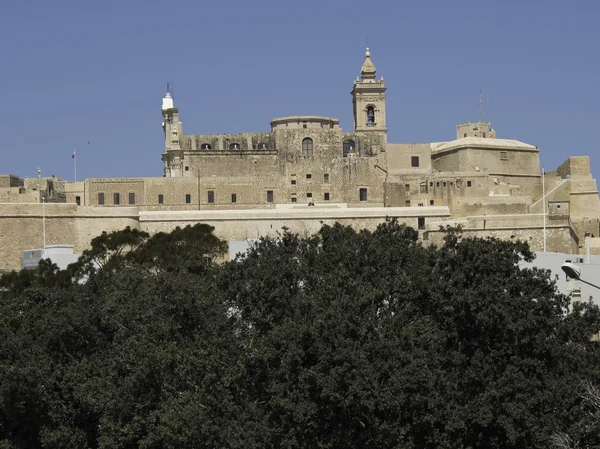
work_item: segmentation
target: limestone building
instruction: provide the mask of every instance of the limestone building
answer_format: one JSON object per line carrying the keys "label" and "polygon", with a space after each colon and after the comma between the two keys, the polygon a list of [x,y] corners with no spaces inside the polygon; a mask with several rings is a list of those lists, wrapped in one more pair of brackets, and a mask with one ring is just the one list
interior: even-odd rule
{"label": "limestone building", "polygon": [[422,240],[436,243],[441,239],[440,225],[461,224],[467,234],[527,239],[534,249],[578,253],[586,231],[592,235],[592,252],[600,252],[600,203],[595,179],[591,176],[588,156],[569,157],[560,167],[541,176],[538,147],[516,140],[499,138],[489,122],[458,124],[455,135],[445,142],[409,143],[387,142],[386,87],[383,77],[376,78],[376,67],[367,48],[359,76],[351,85],[353,130],[341,130],[339,119],[319,116],[294,116],[273,119],[265,131],[239,134],[184,134],[179,112],[169,92],[162,100],[162,126],[164,131],[163,176],[148,178],[93,178],[73,183],[47,177],[24,181],[12,176],[0,177],[0,220],[0,231],[14,237],[0,256],[40,245],[32,241],[20,243],[19,223],[28,223],[20,229],[39,229],[39,201],[69,204],[48,209],[65,228],[57,228],[53,243],[73,244],[77,253],[83,250],[89,239],[103,230],[118,229],[125,223],[152,232],[201,221],[212,223],[222,238],[239,241],[275,232],[283,226],[302,232],[314,232],[321,224],[337,221],[361,227],[373,227],[390,215],[419,229]]}

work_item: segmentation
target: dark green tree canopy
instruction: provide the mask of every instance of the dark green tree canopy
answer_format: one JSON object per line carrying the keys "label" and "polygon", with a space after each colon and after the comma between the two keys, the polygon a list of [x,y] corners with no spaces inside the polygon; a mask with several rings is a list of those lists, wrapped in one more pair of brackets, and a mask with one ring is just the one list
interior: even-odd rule
{"label": "dark green tree canopy", "polygon": [[103,235],[67,274],[46,266],[33,275],[13,274],[1,279],[4,294],[0,312],[0,448],[323,448],[547,448],[563,433],[593,448],[588,401],[579,393],[582,383],[599,384],[598,344],[589,337],[600,330],[599,309],[587,303],[573,303],[557,292],[546,271],[519,268],[517,262],[534,257],[526,243],[467,238],[451,228],[442,247],[424,247],[413,229],[388,220],[375,231],[357,231],[340,225],[326,226],[308,239],[285,231],[276,239],[261,239],[247,254],[229,263],[214,264],[226,247],[205,224],[151,237],[130,230]]}

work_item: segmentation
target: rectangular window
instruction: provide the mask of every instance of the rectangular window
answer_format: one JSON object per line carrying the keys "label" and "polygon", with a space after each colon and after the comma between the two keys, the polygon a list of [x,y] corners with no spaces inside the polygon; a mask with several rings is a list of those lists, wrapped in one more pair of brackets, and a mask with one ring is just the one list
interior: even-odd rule
{"label": "rectangular window", "polygon": [[296,203],[297,202],[297,198],[295,197],[291,197],[291,201],[292,203]]}
{"label": "rectangular window", "polygon": [[410,192],[410,184],[405,184],[405,192]]}
{"label": "rectangular window", "polygon": [[98,193],[98,203],[99,205],[103,205],[105,204],[105,200],[104,193]]}
{"label": "rectangular window", "polygon": [[135,203],[135,194],[134,192],[130,192],[128,196],[129,196],[128,200],[130,205],[134,205]]}
{"label": "rectangular window", "polygon": [[190,204],[191,202],[191,194],[186,194],[185,196],[185,200],[186,204]]}
{"label": "rectangular window", "polygon": [[297,181],[296,183],[296,179],[292,179],[291,181],[291,185],[296,185]]}
{"label": "rectangular window", "polygon": [[158,197],[158,202],[159,204],[163,204],[164,202],[164,196],[163,194],[159,194]]}
{"label": "rectangular window", "polygon": [[81,205],[81,198],[80,196],[76,196],[76,203],[78,206]]}
{"label": "rectangular window", "polygon": [[189,171],[189,166],[185,166],[185,171]]}
{"label": "rectangular window", "polygon": [[433,182],[430,182],[429,185],[429,187],[433,187]]}
{"label": "rectangular window", "polygon": [[443,182],[443,187],[446,187],[447,183],[445,182]]}
{"label": "rectangular window", "polygon": [[467,181],[467,187],[471,187],[472,186],[472,182],[471,181]]}
{"label": "rectangular window", "polygon": [[207,194],[207,200],[209,204],[214,204],[215,199],[214,195],[214,191],[208,191]]}
{"label": "rectangular window", "polygon": [[429,206],[433,206],[434,204],[434,200],[430,200],[429,204],[431,205]]}
{"label": "rectangular window", "polygon": [[120,194],[118,193],[114,193],[113,198],[114,205],[119,205],[120,203]]}
{"label": "rectangular window", "polygon": [[418,217],[418,229],[420,230],[424,230],[425,228],[425,217]]}
{"label": "rectangular window", "polygon": [[306,174],[306,179],[309,180],[313,177],[312,176],[311,174]]}
{"label": "rectangular window", "polygon": [[273,203],[274,199],[273,191],[272,190],[268,190],[267,193],[267,202],[269,203]]}
{"label": "rectangular window", "polygon": [[236,203],[237,201],[237,196],[235,193],[231,195],[231,201],[232,203]]}
{"label": "rectangular window", "polygon": [[405,207],[410,207],[411,205],[411,204],[410,200],[406,200],[405,203]]}
{"label": "rectangular window", "polygon": [[324,183],[327,184],[329,183],[329,174],[327,173],[325,174],[324,175]]}
{"label": "rectangular window", "polygon": [[330,199],[330,194],[327,192],[325,192],[324,195],[324,201],[329,201]]}
{"label": "rectangular window", "polygon": [[419,156],[411,156],[411,167],[415,168],[419,167]]}
{"label": "rectangular window", "polygon": [[306,194],[307,198],[312,198],[312,193],[308,193]]}
{"label": "rectangular window", "polygon": [[360,188],[359,193],[359,198],[361,202],[368,201],[368,197],[367,188]]}
{"label": "rectangular window", "polygon": [[440,187],[440,183],[438,182],[436,182],[436,187]]}

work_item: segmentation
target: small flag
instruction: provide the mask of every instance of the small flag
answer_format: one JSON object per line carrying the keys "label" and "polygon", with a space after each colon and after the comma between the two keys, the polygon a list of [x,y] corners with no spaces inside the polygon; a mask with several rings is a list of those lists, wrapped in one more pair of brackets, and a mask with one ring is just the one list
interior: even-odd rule
{"label": "small flag", "polygon": [[75,159],[75,150],[72,155],[72,159]]}

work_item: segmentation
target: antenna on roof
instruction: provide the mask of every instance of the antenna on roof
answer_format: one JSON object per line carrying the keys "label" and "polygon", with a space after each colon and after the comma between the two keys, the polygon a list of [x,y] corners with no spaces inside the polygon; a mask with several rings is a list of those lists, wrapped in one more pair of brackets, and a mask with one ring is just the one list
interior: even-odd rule
{"label": "antenna on roof", "polygon": [[491,115],[490,111],[491,109],[490,105],[489,90],[487,93],[487,107],[488,121],[490,124],[490,128],[491,126]]}
{"label": "antenna on roof", "polygon": [[478,107],[479,121],[481,123],[483,122],[483,118],[482,101],[482,92],[480,89],[479,94],[479,103]]}
{"label": "antenna on roof", "polygon": [[168,81],[166,84],[166,92],[170,94],[170,84]]}

